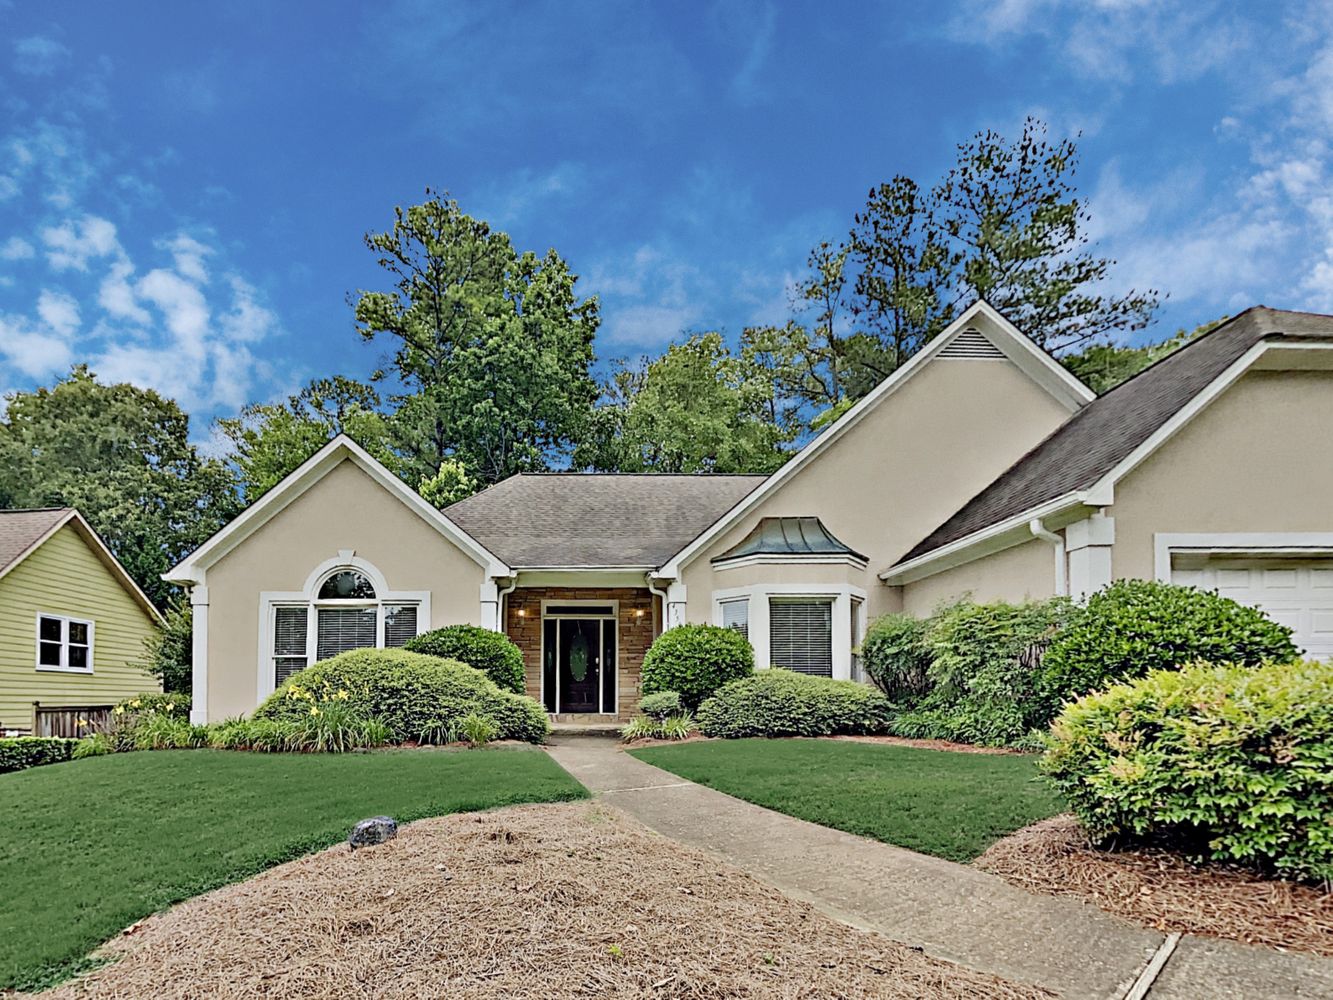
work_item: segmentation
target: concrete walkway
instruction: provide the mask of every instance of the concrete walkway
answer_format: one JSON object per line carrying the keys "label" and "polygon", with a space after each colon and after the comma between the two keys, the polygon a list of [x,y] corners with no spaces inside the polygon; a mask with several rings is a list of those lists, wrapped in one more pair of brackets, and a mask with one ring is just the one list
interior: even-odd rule
{"label": "concrete walkway", "polygon": [[[594,793],[665,836],[712,853],[785,892],[849,924],[876,931],[935,956],[1012,979],[1038,984],[1074,1000],[1125,998],[1165,939],[1079,901],[1030,894],[978,870],[791,818],[695,784],[632,758],[609,739],[558,737],[548,752],[556,761]],[[1333,962],[1188,936],[1180,941],[1149,994],[1153,1000],[1287,998],[1333,998]]]}

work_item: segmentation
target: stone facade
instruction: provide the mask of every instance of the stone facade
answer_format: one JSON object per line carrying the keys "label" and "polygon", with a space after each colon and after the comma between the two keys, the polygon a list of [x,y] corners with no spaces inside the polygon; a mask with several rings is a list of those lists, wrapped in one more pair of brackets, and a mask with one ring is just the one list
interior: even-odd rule
{"label": "stone facade", "polygon": [[629,720],[640,698],[640,678],[643,656],[659,631],[660,611],[657,600],[646,588],[519,588],[506,596],[505,632],[523,651],[528,695],[541,701],[542,601],[618,601],[618,713],[620,719]]}

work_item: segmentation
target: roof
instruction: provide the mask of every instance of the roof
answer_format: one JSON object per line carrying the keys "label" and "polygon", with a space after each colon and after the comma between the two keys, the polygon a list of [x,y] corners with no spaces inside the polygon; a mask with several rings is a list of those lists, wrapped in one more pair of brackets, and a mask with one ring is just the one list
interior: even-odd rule
{"label": "roof", "polygon": [[791,556],[851,556],[865,562],[865,556],[853,550],[834,536],[822,523],[818,517],[810,516],[790,517],[763,517],[749,534],[736,545],[710,560],[715,563],[762,555]]}
{"label": "roof", "polygon": [[29,510],[0,510],[0,573],[8,570],[73,513],[72,508],[49,508]]}
{"label": "roof", "polygon": [[445,509],[443,514],[512,567],[658,567],[762,483],[763,475],[522,473],[511,477]]}
{"label": "roof", "polygon": [[1088,488],[1101,480],[1252,348],[1266,340],[1333,339],[1333,317],[1255,306],[1191,342],[1110,391],[1076,413],[897,561],[905,563],[1060,497]]}

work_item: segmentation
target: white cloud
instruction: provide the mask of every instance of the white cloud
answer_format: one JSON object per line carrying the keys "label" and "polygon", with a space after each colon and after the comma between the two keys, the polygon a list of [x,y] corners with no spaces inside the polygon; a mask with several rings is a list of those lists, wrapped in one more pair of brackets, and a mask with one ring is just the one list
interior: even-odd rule
{"label": "white cloud", "polygon": [[202,284],[208,282],[208,272],[204,261],[215,251],[185,233],[181,233],[163,244],[172,253],[177,271],[189,279]]}
{"label": "white cloud", "polygon": [[41,234],[50,266],[57,271],[73,270],[87,271],[90,260],[121,252],[117,237],[116,226],[107,219],[87,214],[79,218],[43,229]]}
{"label": "white cloud", "polygon": [[54,39],[42,36],[31,36],[14,41],[14,67],[18,72],[30,75],[44,76],[53,73],[71,54],[67,47]]}
{"label": "white cloud", "polygon": [[69,343],[53,331],[42,329],[23,317],[0,316],[0,359],[5,363],[0,366],[0,380],[11,383],[17,375],[33,379],[43,379],[64,371],[71,363],[73,354]]}
{"label": "white cloud", "polygon": [[65,340],[71,339],[78,330],[80,322],[79,304],[69,295],[59,291],[45,289],[40,294],[37,305],[37,313],[42,322],[59,337]]}
{"label": "white cloud", "polygon": [[0,247],[0,259],[8,261],[14,261],[30,259],[35,256],[35,249],[32,244],[20,237],[14,236],[5,241]]}
{"label": "white cloud", "polygon": [[138,304],[135,292],[130,282],[134,269],[128,258],[122,258],[114,263],[100,285],[98,293],[98,303],[109,316],[118,320],[126,320],[145,326],[151,320],[148,312]]}

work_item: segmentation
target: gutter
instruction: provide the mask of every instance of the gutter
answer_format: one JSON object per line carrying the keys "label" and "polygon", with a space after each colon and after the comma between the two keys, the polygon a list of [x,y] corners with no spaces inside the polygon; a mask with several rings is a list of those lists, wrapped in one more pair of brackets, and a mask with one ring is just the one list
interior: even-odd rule
{"label": "gutter", "polygon": [[645,584],[650,594],[659,597],[661,601],[662,613],[662,625],[665,626],[667,613],[667,591],[654,587],[653,582],[654,572],[650,571],[645,574]]}
{"label": "gutter", "polygon": [[1065,542],[1062,536],[1047,529],[1041,518],[1034,518],[1029,521],[1028,527],[1031,534],[1036,538],[1052,543],[1054,547],[1055,563],[1055,596],[1067,596],[1068,592],[1066,563],[1065,556]]}

